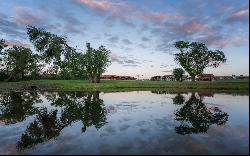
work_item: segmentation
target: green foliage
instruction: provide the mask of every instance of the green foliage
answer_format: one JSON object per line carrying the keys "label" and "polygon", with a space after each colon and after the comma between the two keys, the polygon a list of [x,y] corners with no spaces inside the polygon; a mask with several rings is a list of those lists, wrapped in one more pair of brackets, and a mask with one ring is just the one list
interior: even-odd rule
{"label": "green foliage", "polygon": [[5,41],[6,40],[2,39],[0,41],[0,52],[6,47],[8,46],[5,44]]}
{"label": "green foliage", "polygon": [[41,54],[43,60],[47,63],[53,63],[53,66],[48,69],[45,73],[47,76],[47,78],[58,79],[79,79],[84,78],[86,77],[85,70],[85,66],[82,64],[84,63],[83,54],[81,53],[76,52],[76,50],[68,45],[66,37],[56,35],[46,31],[45,29],[38,28],[31,26],[27,26],[27,33],[31,42],[32,42],[37,51]]}
{"label": "green foliage", "polygon": [[204,69],[207,67],[212,67],[216,68],[217,67],[222,63],[226,62],[226,59],[224,54],[222,51],[218,50],[213,51],[208,49],[205,44],[197,42],[192,42],[192,43],[181,41],[179,41],[175,43],[175,47],[180,50],[180,53],[175,54],[175,61],[177,61],[185,70],[191,76],[193,81],[195,80],[195,76],[196,76],[203,73]]}
{"label": "green foliage", "polygon": [[58,63],[61,59],[61,55],[64,54],[66,55],[73,49],[69,46],[68,45],[65,37],[59,36],[46,31],[45,30],[41,28],[37,28],[32,26],[27,26],[27,33],[31,42],[32,42],[37,51],[41,53],[43,57],[43,59],[47,62],[52,62],[54,61]]}
{"label": "green foliage", "polygon": [[185,72],[182,68],[176,68],[173,70],[173,74],[176,80],[179,81],[183,81],[183,77]]}
{"label": "green foliage", "polygon": [[185,103],[175,114],[175,119],[176,121],[180,121],[181,124],[177,127],[175,129],[178,134],[183,134],[181,135],[196,133],[203,133],[207,132],[207,131],[212,124],[223,125],[227,122],[228,118],[228,114],[222,111],[217,107],[212,108],[208,108],[203,102],[201,97],[197,98],[194,93],[193,93],[189,99],[189,100],[185,102]]}
{"label": "green foliage", "polygon": [[14,80],[14,81],[24,79],[24,77],[31,74],[31,73],[39,70],[37,64],[39,57],[37,54],[33,54],[31,50],[29,48],[25,48],[20,46],[15,46],[12,48],[10,48],[0,53],[1,59],[1,63],[2,69],[7,76],[8,74],[9,78],[8,77],[7,81]]}
{"label": "green foliage", "polygon": [[105,72],[106,68],[110,65],[111,62],[109,58],[110,52],[111,51],[107,50],[104,46],[101,46],[97,49],[92,48],[88,42],[87,45],[87,49],[85,54],[84,55],[84,64],[89,80],[94,83],[99,83],[100,81],[100,75]]}

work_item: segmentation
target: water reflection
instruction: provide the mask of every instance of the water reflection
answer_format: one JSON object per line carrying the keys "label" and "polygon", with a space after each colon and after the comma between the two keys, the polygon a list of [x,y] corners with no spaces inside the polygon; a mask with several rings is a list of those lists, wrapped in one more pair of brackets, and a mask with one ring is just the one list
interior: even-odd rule
{"label": "water reflection", "polygon": [[[122,154],[141,154],[156,153],[161,154],[168,153],[172,154],[185,153],[189,154],[198,153],[217,153],[218,150],[224,153],[229,153],[232,151],[238,153],[245,153],[248,146],[248,121],[246,117],[249,113],[245,109],[249,102],[245,98],[211,93],[197,93],[179,92],[157,91],[145,92],[111,93],[100,94],[100,92],[55,92],[53,93],[21,92],[0,93],[0,137],[2,140],[0,143],[0,153],[14,151],[19,154],[38,154],[43,153],[48,154],[68,152],[70,154],[98,154],[102,153],[113,154],[121,153]],[[213,125],[225,125],[223,126],[211,126]],[[237,110],[234,108],[242,108]]]}
{"label": "water reflection", "polygon": [[1,102],[0,109],[0,120],[6,124],[12,124],[23,121],[27,117],[32,115],[36,115],[34,121],[28,125],[26,131],[21,135],[21,139],[17,144],[17,148],[21,150],[32,147],[37,144],[50,140],[58,136],[63,129],[68,126],[75,122],[80,121],[82,122],[83,126],[81,129],[82,133],[86,131],[87,127],[93,126],[97,129],[101,128],[106,123],[106,108],[104,107],[103,100],[99,98],[99,92],[87,92],[89,93],[81,92],[57,93],[45,95],[48,101],[50,101],[52,106],[55,106],[61,108],[60,110],[56,109],[48,110],[48,107],[35,107],[34,104],[40,101],[38,94],[34,92],[32,93],[10,92],[12,93],[1,94],[0,97]]}
{"label": "water reflection", "polygon": [[175,112],[175,120],[181,122],[179,126],[175,128],[176,132],[176,133],[184,135],[186,134],[197,133],[204,133],[208,130],[210,125],[215,124],[219,125],[223,125],[227,122],[228,118],[228,114],[222,111],[217,107],[212,107],[208,108],[203,102],[203,97],[205,96],[200,94],[196,95],[199,97],[196,97],[195,93],[192,93],[191,97],[185,103],[185,101],[184,97],[180,94],[173,98],[173,103],[178,105],[182,105],[184,102],[184,104],[180,109]]}
{"label": "water reflection", "polygon": [[1,110],[0,117],[0,121],[5,124],[7,125],[12,124],[23,121],[26,117],[31,116],[37,113],[38,112],[38,108],[37,108],[33,105],[36,103],[42,102],[41,101],[37,92],[30,92],[32,93],[24,92],[26,93],[18,92],[10,92],[8,93],[4,93],[0,94],[0,112]]}

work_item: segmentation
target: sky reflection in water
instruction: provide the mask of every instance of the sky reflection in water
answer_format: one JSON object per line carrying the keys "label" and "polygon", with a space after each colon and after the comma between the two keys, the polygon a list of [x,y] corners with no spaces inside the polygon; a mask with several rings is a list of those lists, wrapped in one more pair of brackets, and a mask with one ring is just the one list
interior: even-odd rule
{"label": "sky reflection in water", "polygon": [[248,154],[249,140],[249,95],[201,93],[169,93],[165,91],[136,91],[132,92],[116,92],[112,93],[94,92],[55,92],[51,93],[23,92],[0,93],[0,154]]}

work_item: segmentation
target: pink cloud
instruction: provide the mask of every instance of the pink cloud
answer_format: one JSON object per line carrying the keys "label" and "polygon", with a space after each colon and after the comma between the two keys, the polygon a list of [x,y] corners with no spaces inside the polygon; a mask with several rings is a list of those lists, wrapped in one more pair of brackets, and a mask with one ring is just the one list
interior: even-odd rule
{"label": "pink cloud", "polygon": [[111,9],[112,5],[110,2],[103,0],[77,0],[77,2],[85,5],[92,9],[94,9],[106,11],[110,9]]}
{"label": "pink cloud", "polygon": [[236,17],[249,17],[249,9],[244,9],[240,10],[232,14],[234,15],[231,16]]}
{"label": "pink cloud", "polygon": [[45,13],[40,12],[36,14],[34,12],[31,8],[19,6],[18,5],[15,9],[16,13],[16,16],[13,17],[13,21],[18,24],[29,25],[37,25],[43,23],[45,19],[43,15]]}
{"label": "pink cloud", "polygon": [[7,48],[12,48],[15,44],[17,46],[21,46],[26,48],[30,48],[32,46],[29,44],[25,43],[15,40],[6,40],[5,44],[7,45]]}
{"label": "pink cloud", "polygon": [[158,22],[167,20],[168,19],[180,19],[183,17],[179,16],[166,13],[149,12],[148,12],[140,10],[142,11],[138,12],[138,17],[144,20],[149,21],[154,21]]}
{"label": "pink cloud", "polygon": [[196,21],[194,21],[186,23],[180,27],[182,27],[182,31],[183,30],[187,33],[191,33],[199,31],[203,31],[206,27],[207,29],[207,25],[205,24],[200,23]]}
{"label": "pink cloud", "polygon": [[97,11],[102,11],[106,13],[108,15],[114,17],[118,17],[122,20],[124,20],[127,18],[135,18],[140,19],[145,21],[160,22],[170,19],[180,19],[184,17],[176,15],[175,15],[168,13],[151,12],[143,10],[127,4],[128,3],[115,3],[111,1],[103,0],[75,0],[75,2]]}

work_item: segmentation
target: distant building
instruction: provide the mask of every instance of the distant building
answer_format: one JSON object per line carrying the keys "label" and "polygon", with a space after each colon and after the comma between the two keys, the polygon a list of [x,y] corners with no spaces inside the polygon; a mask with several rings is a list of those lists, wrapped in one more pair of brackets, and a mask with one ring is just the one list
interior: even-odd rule
{"label": "distant building", "polygon": [[195,79],[198,81],[212,81],[214,79],[214,75],[212,74],[202,74],[198,75],[199,76]]}
{"label": "distant building", "polygon": [[152,76],[150,80],[155,81],[160,81],[161,80],[161,76],[153,76],[153,78]]}
{"label": "distant building", "polygon": [[215,76],[214,79],[217,80],[249,80],[249,76],[240,75],[240,76],[233,75],[231,76]]}
{"label": "distant building", "polygon": [[162,80],[169,81],[174,81],[175,79],[174,75],[164,75],[163,77],[162,75]]}
{"label": "distant building", "polygon": [[135,80],[137,79],[131,76],[124,76],[110,75],[103,75],[99,78],[102,80]]}
{"label": "distant building", "polygon": [[102,80],[118,80],[119,78],[119,76],[113,75],[103,75],[99,78]]}
{"label": "distant building", "polygon": [[214,79],[217,80],[230,80],[237,79],[235,77],[231,76],[215,76]]}
{"label": "distant building", "polygon": [[241,75],[240,76],[236,76],[236,79],[243,80],[249,80],[249,76],[245,76]]}

